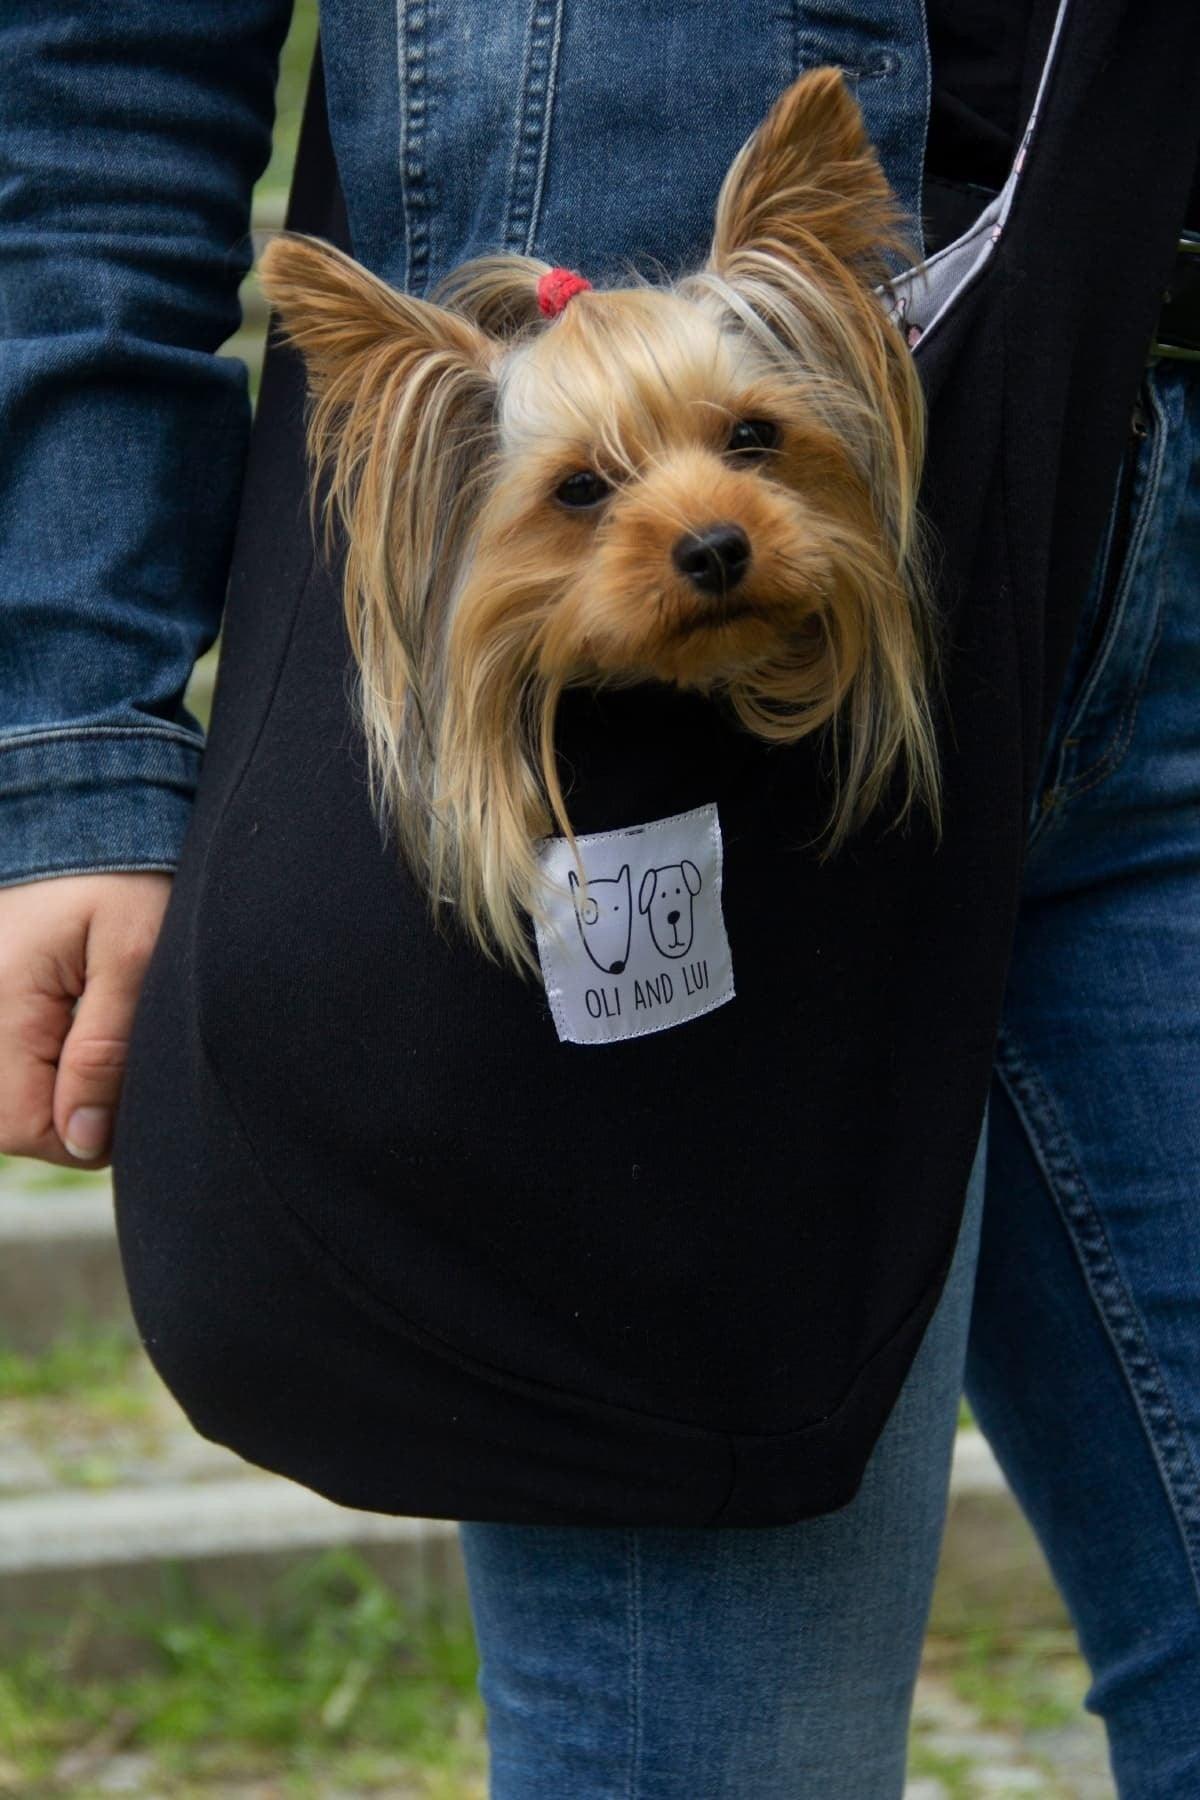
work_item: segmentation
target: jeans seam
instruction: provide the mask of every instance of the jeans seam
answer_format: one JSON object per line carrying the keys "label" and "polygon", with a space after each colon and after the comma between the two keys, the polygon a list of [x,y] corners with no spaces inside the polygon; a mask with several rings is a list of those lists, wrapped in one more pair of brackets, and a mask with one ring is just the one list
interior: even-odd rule
{"label": "jeans seam", "polygon": [[122,859],[60,866],[55,864],[37,862],[17,876],[0,875],[0,889],[23,885],[42,879],[121,873],[157,873],[174,874],[178,866],[178,859],[169,862],[157,857],[144,860]]}
{"label": "jeans seam", "polygon": [[539,226],[549,148],[549,139],[561,37],[564,0],[533,0],[529,17],[521,93],[505,209],[504,245],[511,253],[531,255]]}
{"label": "jeans seam", "polygon": [[1198,1599],[1200,1595],[1200,1477],[1139,1314],[1115,1259],[1108,1235],[1085,1178],[1068,1145],[1066,1133],[1051,1096],[1034,1069],[1024,1061],[1007,1032],[1000,1033],[995,1069],[1022,1125],[1034,1157],[1069,1236],[1094,1305],[1127,1384],[1177,1526]]}
{"label": "jeans seam", "polygon": [[148,724],[113,724],[109,725],[37,727],[0,736],[0,753],[58,743],[109,739],[161,741],[177,743],[186,748],[204,751],[206,741],[204,736],[173,725]]}
{"label": "jeans seam", "polygon": [[1119,767],[1130,747],[1140,708],[1141,700],[1148,682],[1150,670],[1162,633],[1163,621],[1161,611],[1152,632],[1141,673],[1107,750],[1088,769],[1072,780],[1062,792],[1061,803],[1065,805],[1075,798],[1094,790]]}
{"label": "jeans seam", "polygon": [[430,256],[430,208],[426,177],[425,148],[427,105],[426,59],[427,55],[427,9],[432,0],[398,0],[398,56],[401,109],[399,157],[400,190],[405,244],[405,285],[410,294],[423,294],[428,283]]}
{"label": "jeans seam", "polygon": [[640,1743],[641,1637],[641,1572],[639,1538],[636,1528],[626,1530],[627,1566],[627,1631],[629,1647],[629,1682],[627,1700],[629,1755],[626,1786],[626,1800],[635,1800],[639,1781]]}
{"label": "jeans seam", "polygon": [[[1169,424],[1160,401],[1151,388],[1148,395],[1155,414],[1156,431],[1140,504],[1118,580],[1119,586],[1107,632],[1091,670],[1086,673],[1072,718],[1065,725],[1062,742],[1065,749],[1080,730],[1104,673],[1113,658],[1126,616],[1162,483]],[[1067,777],[1053,790],[1059,806],[1099,786],[1119,765],[1128,751],[1162,627],[1161,610],[1136,682],[1118,716],[1107,746],[1091,764]]]}
{"label": "jeans seam", "polygon": [[[1027,827],[1026,852],[1031,851],[1060,811],[1061,776],[1065,763],[1067,733],[1079,715],[1079,700],[1063,692],[1059,697],[1057,713],[1040,763]],[[1078,634],[1091,630],[1095,609],[1101,606],[1108,583],[1117,527],[1117,494],[1110,504],[1098,560],[1076,629]],[[1082,690],[1083,684],[1089,684],[1095,665],[1094,658],[1091,667],[1084,667],[1072,684]]]}

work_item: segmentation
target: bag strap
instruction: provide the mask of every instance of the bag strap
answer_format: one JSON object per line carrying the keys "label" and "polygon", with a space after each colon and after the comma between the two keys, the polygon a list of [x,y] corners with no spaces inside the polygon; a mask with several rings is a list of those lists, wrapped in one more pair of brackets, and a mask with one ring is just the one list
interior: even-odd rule
{"label": "bag strap", "polygon": [[284,228],[324,238],[345,251],[351,249],[348,218],[330,134],[322,53],[319,37],[314,51]]}

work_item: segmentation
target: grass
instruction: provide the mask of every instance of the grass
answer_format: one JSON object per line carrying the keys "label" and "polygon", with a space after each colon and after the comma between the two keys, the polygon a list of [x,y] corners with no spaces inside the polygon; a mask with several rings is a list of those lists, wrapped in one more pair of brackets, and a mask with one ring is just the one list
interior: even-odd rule
{"label": "grass", "polygon": [[907,1772],[909,1777],[934,1777],[942,1784],[947,1800],[974,1800],[977,1791],[970,1779],[972,1766],[969,1757],[950,1757],[940,1754],[921,1742],[918,1736],[910,1741]]}
{"label": "grass", "polygon": [[0,1343],[0,1402],[63,1397],[125,1418],[138,1408],[139,1395],[130,1382],[141,1359],[140,1348],[126,1327],[84,1325],[64,1333],[47,1350],[32,1353],[19,1351]]}
{"label": "grass", "polygon": [[114,1487],[131,1459],[139,1461],[156,1454],[163,1427],[161,1386],[151,1373],[133,1333],[127,1327],[81,1324],[63,1332],[45,1351],[22,1352],[0,1342],[0,1445],[23,1443],[40,1458],[43,1477],[62,1486],[98,1490]]}
{"label": "grass", "polygon": [[[963,1634],[931,1637],[926,1643],[909,1755],[909,1775],[937,1778],[949,1800],[974,1800],[982,1794],[979,1769],[988,1768],[988,1794],[1026,1793],[1030,1776],[1039,1774],[1046,1785],[1035,1790],[1065,1797],[1075,1792],[1070,1775],[1063,1772],[1061,1743],[1055,1748],[1056,1736],[1065,1731],[1075,1743],[1072,1757],[1099,1771],[1104,1767],[1101,1734],[1094,1725],[1086,1726],[1082,1703],[1089,1677],[1070,1628],[1015,1630],[1008,1624],[984,1618]],[[971,1745],[976,1738],[1007,1741],[1012,1752],[1012,1784],[1005,1785],[1003,1758],[994,1758],[981,1741],[977,1755]]]}
{"label": "grass", "polygon": [[1087,1681],[1074,1633],[1068,1630],[1025,1631],[1017,1635],[983,1625],[966,1635],[952,1670],[951,1683],[958,1696],[973,1708],[983,1724],[1029,1732],[1059,1728],[1077,1716]]}
{"label": "grass", "polygon": [[[482,1709],[477,1695],[475,1643],[465,1611],[442,1609],[416,1617],[354,1553],[336,1550],[302,1565],[278,1582],[261,1616],[198,1599],[179,1570],[169,1571],[160,1603],[138,1612],[89,1611],[53,1644],[23,1652],[0,1669],[0,1793],[8,1770],[9,1791],[83,1794],[88,1754],[141,1751],[153,1765],[153,1792],[201,1791],[211,1780],[270,1775],[273,1794],[320,1793],[332,1767],[359,1792],[406,1793],[449,1796],[477,1792],[484,1759]],[[89,1679],[72,1667],[81,1646],[97,1631],[117,1632],[141,1645],[138,1670],[125,1676]]]}

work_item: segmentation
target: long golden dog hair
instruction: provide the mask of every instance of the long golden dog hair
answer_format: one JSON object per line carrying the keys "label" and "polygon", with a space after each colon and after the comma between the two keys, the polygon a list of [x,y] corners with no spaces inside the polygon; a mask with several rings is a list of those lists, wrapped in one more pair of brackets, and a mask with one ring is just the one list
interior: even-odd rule
{"label": "long golden dog hair", "polygon": [[[277,236],[261,258],[262,286],[305,361],[311,395],[307,441],[322,493],[328,545],[344,544],[344,604],[374,806],[425,886],[436,914],[448,907],[487,953],[536,971],[526,918],[540,907],[539,841],[553,829],[572,836],[555,757],[555,709],[569,684],[662,681],[709,692],[760,737],[780,743],[827,731],[831,804],[820,853],[829,854],[886,799],[899,769],[897,822],[921,805],[937,824],[940,784],[930,701],[937,658],[917,505],[925,426],[922,394],[909,350],[879,297],[904,234],[896,203],[839,70],[823,68],[792,83],[732,162],[720,190],[707,262],[674,283],[579,292],[551,319],[539,310],[539,284],[550,266],[530,256],[488,255],[461,265],[424,300],[395,290],[336,249],[298,235]],[[746,550],[735,572],[697,588],[678,553],[717,525]]]}

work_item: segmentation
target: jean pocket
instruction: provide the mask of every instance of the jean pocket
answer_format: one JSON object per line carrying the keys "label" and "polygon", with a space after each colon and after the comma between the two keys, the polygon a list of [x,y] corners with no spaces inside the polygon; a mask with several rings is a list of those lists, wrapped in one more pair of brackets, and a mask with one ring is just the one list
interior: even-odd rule
{"label": "jean pocket", "polygon": [[1031,837],[1036,836],[1065,803],[1099,785],[1118,768],[1130,744],[1158,631],[1161,536],[1159,498],[1170,427],[1152,380],[1146,381],[1136,402],[1107,525],[1089,594],[1085,603],[1046,754]]}

